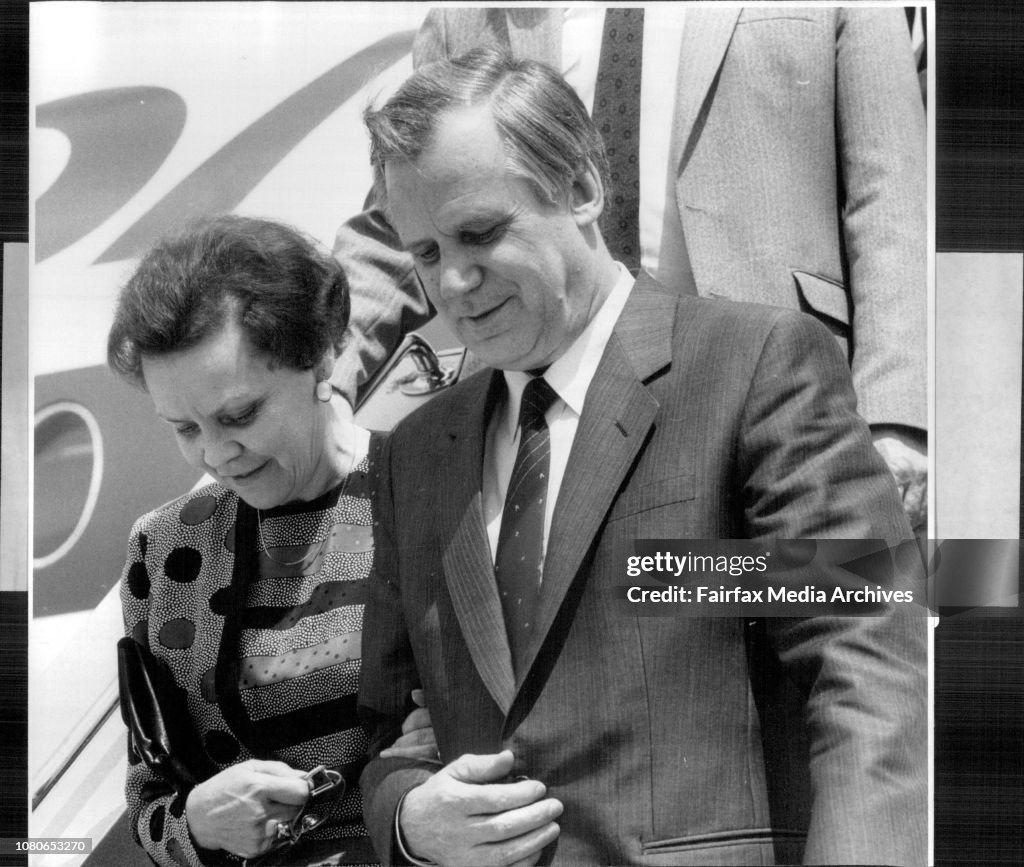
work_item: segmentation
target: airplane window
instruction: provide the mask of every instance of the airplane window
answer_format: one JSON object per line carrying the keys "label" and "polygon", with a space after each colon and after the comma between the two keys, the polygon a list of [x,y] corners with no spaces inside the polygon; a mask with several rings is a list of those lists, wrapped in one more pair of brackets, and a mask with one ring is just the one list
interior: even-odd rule
{"label": "airplane window", "polygon": [[34,486],[33,541],[34,565],[37,569],[51,565],[68,553],[82,535],[94,509],[102,477],[103,459],[102,437],[98,423],[92,413],[81,405],[71,402],[59,402],[43,408],[36,414],[34,438]]}

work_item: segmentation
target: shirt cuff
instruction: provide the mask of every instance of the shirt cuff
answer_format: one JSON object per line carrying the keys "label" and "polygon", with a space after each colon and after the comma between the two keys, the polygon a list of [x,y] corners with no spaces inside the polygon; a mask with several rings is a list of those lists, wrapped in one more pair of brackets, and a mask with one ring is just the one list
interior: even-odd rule
{"label": "shirt cuff", "polygon": [[398,850],[403,858],[409,864],[415,865],[415,867],[437,867],[437,862],[422,859],[412,856],[405,845],[400,825],[399,819],[404,801],[408,793],[407,791],[402,797],[398,804],[395,814],[394,823],[394,836]]}

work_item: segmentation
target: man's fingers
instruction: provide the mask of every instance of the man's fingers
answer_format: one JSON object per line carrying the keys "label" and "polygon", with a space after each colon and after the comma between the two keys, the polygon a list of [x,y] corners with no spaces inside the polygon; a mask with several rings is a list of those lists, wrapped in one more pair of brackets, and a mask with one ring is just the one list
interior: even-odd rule
{"label": "man's fingers", "polygon": [[476,823],[481,839],[492,842],[506,841],[528,836],[553,823],[563,813],[563,804],[555,798],[546,798],[520,807],[506,810],[487,816],[478,816]]}
{"label": "man's fingers", "polygon": [[426,703],[425,694],[423,689],[413,689],[411,692],[412,701],[419,707],[426,707]]}
{"label": "man's fingers", "polygon": [[410,854],[422,859],[454,864],[509,864],[527,859],[557,837],[558,829],[553,820],[562,813],[562,804],[554,798],[545,798],[546,788],[541,782],[529,779],[506,783],[514,763],[513,754],[507,750],[497,754],[481,755],[465,754],[441,769],[424,783],[410,790],[401,802],[398,821]]}
{"label": "man's fingers", "polygon": [[439,756],[433,729],[428,727],[413,730],[400,736],[392,746],[381,751],[380,758],[420,758],[438,762]]}
{"label": "man's fingers", "polygon": [[393,745],[393,747],[403,747],[429,745],[436,745],[435,735],[432,728],[421,728],[412,730],[400,736]]}
{"label": "man's fingers", "polygon": [[[515,811],[542,801],[546,795],[546,787],[537,780],[523,780],[519,782],[495,784],[481,787],[477,800],[478,808],[474,814],[481,817],[493,814]],[[549,821],[561,813],[561,805],[558,803],[558,810],[549,816]]]}
{"label": "man's fingers", "polygon": [[467,783],[492,783],[504,779],[513,769],[514,758],[511,750],[505,750],[499,753],[482,755],[464,754],[452,762],[444,769],[453,779]]}
{"label": "man's fingers", "polygon": [[544,848],[556,840],[560,832],[560,826],[554,822],[546,822],[541,826],[519,836],[492,844],[480,847],[481,852],[487,851],[486,863],[493,863],[505,865],[532,865],[536,863]]}
{"label": "man's fingers", "polygon": [[474,805],[473,815],[485,815],[517,809],[540,800],[546,795],[546,787],[539,781],[526,778],[514,781],[508,781],[514,762],[512,751],[506,750],[497,754],[481,755],[465,754],[443,768],[440,773],[449,775],[455,781],[472,785],[471,797]]}
{"label": "man's fingers", "polygon": [[917,530],[925,526],[927,521],[927,483],[921,482],[908,484],[903,493],[903,502],[904,508],[913,529]]}
{"label": "man's fingers", "polygon": [[428,709],[420,707],[410,713],[403,722],[402,727],[403,734],[422,729],[429,729],[431,725],[430,713]]}
{"label": "man's fingers", "polygon": [[507,867],[532,867],[538,862],[541,852],[537,851],[529,857],[514,862]]}
{"label": "man's fingers", "polygon": [[380,758],[386,759],[391,758],[404,758],[415,759],[432,762],[437,765],[441,764],[436,746],[431,744],[416,746],[403,746],[405,747],[394,746],[381,751]]}
{"label": "man's fingers", "polygon": [[418,729],[402,735],[392,746],[381,751],[380,758],[417,758],[438,761],[439,755],[433,729],[428,728],[424,729]]}
{"label": "man's fingers", "polygon": [[885,461],[896,482],[904,509],[913,529],[918,530],[927,524],[927,456],[925,447],[920,443],[915,443],[911,438],[890,433],[876,433],[874,437],[875,446]]}

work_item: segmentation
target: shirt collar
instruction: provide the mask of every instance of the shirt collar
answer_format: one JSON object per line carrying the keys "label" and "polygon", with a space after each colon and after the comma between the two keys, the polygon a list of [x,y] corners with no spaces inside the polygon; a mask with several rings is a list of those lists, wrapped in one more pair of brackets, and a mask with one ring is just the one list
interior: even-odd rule
{"label": "shirt collar", "polygon": [[[622,263],[616,263],[620,272],[617,281],[594,316],[565,352],[545,372],[544,377],[562,401],[577,417],[581,416],[586,395],[609,340],[636,280]],[[523,371],[503,371],[508,391],[508,400],[503,424],[509,439],[515,438],[522,392],[532,376]]]}

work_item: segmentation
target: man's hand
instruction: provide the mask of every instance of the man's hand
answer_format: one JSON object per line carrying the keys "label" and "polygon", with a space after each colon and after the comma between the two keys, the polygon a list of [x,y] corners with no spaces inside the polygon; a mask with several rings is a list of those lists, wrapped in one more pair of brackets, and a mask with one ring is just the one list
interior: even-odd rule
{"label": "man's hand", "polygon": [[414,689],[411,694],[413,701],[417,706],[403,722],[401,735],[390,748],[381,750],[380,758],[411,758],[439,762],[439,754],[428,708],[425,705],[425,697],[422,689]]}
{"label": "man's hand", "polygon": [[187,798],[186,812],[189,828],[196,843],[206,849],[222,849],[244,858],[254,857],[266,851],[274,841],[278,823],[294,820],[309,796],[309,785],[303,772],[278,761],[247,760],[224,770],[192,789]]}
{"label": "man's hand", "polygon": [[409,791],[400,807],[399,824],[406,849],[415,858],[445,865],[534,865],[543,849],[557,838],[560,829],[554,821],[562,812],[562,803],[553,798],[546,798],[546,786],[535,780],[500,783],[513,769],[513,754],[507,750],[497,754],[485,755],[466,754],[447,765],[425,783]]}
{"label": "man's hand", "polygon": [[923,530],[927,524],[927,450],[920,438],[891,427],[872,428],[874,446],[885,461],[896,480],[902,498],[904,509],[914,531]]}

